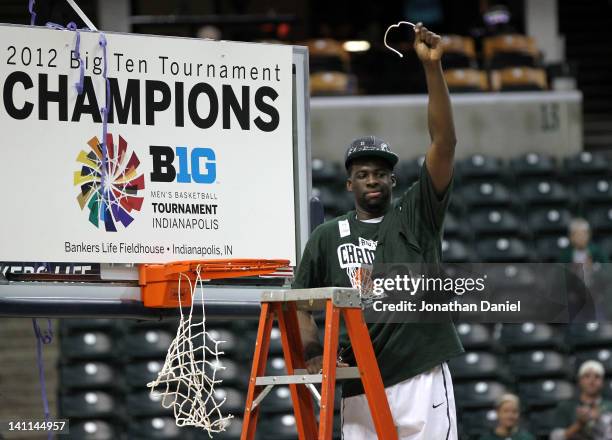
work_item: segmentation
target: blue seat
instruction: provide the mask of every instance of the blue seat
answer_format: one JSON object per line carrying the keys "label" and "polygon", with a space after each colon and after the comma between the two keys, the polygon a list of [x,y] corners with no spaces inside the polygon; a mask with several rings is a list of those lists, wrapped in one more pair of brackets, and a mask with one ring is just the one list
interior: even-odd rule
{"label": "blue seat", "polygon": [[261,411],[267,413],[283,413],[292,412],[293,407],[290,390],[288,386],[275,386],[265,398],[261,404]]}
{"label": "blue seat", "polygon": [[560,401],[573,398],[576,392],[575,384],[567,380],[554,378],[550,379],[547,378],[533,381],[523,382],[519,383],[519,394],[524,405],[532,409],[555,405]]}
{"label": "blue seat", "polygon": [[510,168],[515,176],[523,178],[526,177],[540,177],[551,178],[555,177],[557,165],[554,157],[548,154],[532,152],[528,153],[525,153],[510,160]]}
{"label": "blue seat", "polygon": [[496,381],[471,381],[469,382],[462,382],[454,384],[454,388],[457,406],[462,409],[487,408],[492,408],[501,396],[509,391],[507,387],[501,383]]}
{"label": "blue seat", "polygon": [[295,440],[297,437],[297,431],[293,414],[280,414],[262,418],[258,423],[258,431],[261,436],[261,440]]}
{"label": "blue seat", "polygon": [[528,223],[531,230],[535,236],[548,235],[554,234],[559,235],[567,233],[572,216],[571,212],[567,209],[547,208],[541,208],[531,211],[528,215]]}
{"label": "blue seat", "polygon": [[72,332],[68,335],[61,336],[61,351],[63,359],[78,360],[95,360],[97,359],[107,361],[120,357],[120,346],[113,336],[111,332],[105,332],[98,330],[82,330]]}
{"label": "blue seat", "polygon": [[461,263],[474,261],[475,257],[473,249],[465,242],[457,239],[444,239],[442,242],[442,261],[449,263]]}
{"label": "blue seat", "polygon": [[477,323],[459,323],[456,327],[459,337],[465,349],[469,350],[490,349],[493,345],[493,340],[491,330],[486,325]]}
{"label": "blue seat", "polygon": [[550,236],[538,238],[536,240],[536,251],[539,261],[544,262],[552,262],[557,261],[564,251],[570,246],[570,241],[566,235],[556,235],[554,236]]}
{"label": "blue seat", "polygon": [[461,356],[455,357],[449,360],[448,363],[453,378],[458,380],[474,380],[497,379],[505,382],[508,378],[507,370],[504,363],[495,355],[491,353],[480,351],[468,352]]}
{"label": "blue seat", "polygon": [[518,352],[509,354],[508,358],[511,372],[520,379],[550,377],[566,378],[570,376],[571,369],[569,365],[568,360],[562,353],[550,350],[530,350],[532,351]]}
{"label": "blue seat", "polygon": [[509,207],[513,205],[515,201],[508,187],[500,182],[492,181],[486,181],[469,183],[460,187],[457,192],[468,209],[480,207]]}
{"label": "blue seat", "polygon": [[169,347],[175,335],[164,329],[152,329],[139,329],[132,333],[127,334],[124,338],[124,345],[125,355],[130,358],[156,358],[163,359],[166,355]]}
{"label": "blue seat", "polygon": [[567,330],[567,343],[576,350],[593,347],[607,347],[612,346],[612,323],[602,322],[593,322],[589,323],[577,323],[568,325]]}
{"label": "blue seat", "polygon": [[612,208],[608,207],[598,207],[589,210],[586,214],[586,218],[588,221],[594,234],[605,233],[612,233]]}
{"label": "blue seat", "polygon": [[121,438],[120,433],[120,428],[108,421],[96,419],[88,420],[87,418],[82,420],[70,420],[69,434],[62,435],[61,439],[72,440],[114,440]]}
{"label": "blue seat", "polygon": [[578,182],[576,186],[577,195],[582,203],[589,206],[598,205],[604,205],[604,207],[609,207],[612,202],[612,178],[607,178],[587,179]]}
{"label": "blue seat", "polygon": [[470,410],[462,411],[458,418],[464,430],[465,435],[470,436],[469,438],[478,438],[482,435],[487,434],[493,430],[497,425],[497,412],[491,408],[486,409]]}
{"label": "blue seat", "polygon": [[129,440],[143,440],[172,439],[189,440],[193,437],[190,429],[185,427],[177,427],[174,417],[148,417],[144,418],[133,419],[128,425],[127,436]]}
{"label": "blue seat", "polygon": [[572,175],[600,175],[602,176],[609,175],[611,165],[607,158],[602,154],[587,152],[582,152],[575,155],[565,158],[563,162],[565,173]]}
{"label": "blue seat", "polygon": [[121,411],[116,398],[111,393],[100,391],[79,391],[69,393],[61,394],[59,398],[59,409],[63,417],[70,418],[112,418],[117,416]]}
{"label": "blue seat", "polygon": [[500,238],[489,238],[481,240],[476,244],[476,249],[480,262],[527,262],[530,258],[529,249],[526,242],[517,238],[507,237]]}
{"label": "blue seat", "polygon": [[312,158],[312,180],[314,185],[319,185],[328,182],[336,182],[341,177],[345,177],[345,173],[338,163],[319,158]]}
{"label": "blue seat", "polygon": [[[173,408],[165,408],[162,404],[162,397],[156,394],[151,394],[148,388],[143,387],[143,388],[132,390],[125,395],[126,403],[126,413],[131,417],[155,417],[172,416],[173,412]],[[165,402],[169,403],[172,399],[169,399]]]}
{"label": "blue seat", "polygon": [[593,349],[576,351],[575,354],[576,361],[575,366],[576,372],[582,363],[589,360],[596,360],[600,362],[603,366],[605,370],[605,374],[608,375],[612,374],[612,350],[606,347],[606,348]]}
{"label": "blue seat", "polygon": [[504,170],[503,161],[499,158],[485,155],[477,153],[457,161],[456,166],[457,177],[463,182],[466,182],[471,180],[496,179],[501,175]]}
{"label": "blue seat", "polygon": [[523,202],[529,207],[538,206],[567,207],[573,205],[573,198],[570,190],[558,181],[551,179],[542,178],[537,180],[529,181],[523,184],[520,188],[520,196]]}
{"label": "blue seat", "polygon": [[515,236],[519,235],[523,232],[521,222],[517,216],[508,209],[502,209],[491,208],[487,209],[482,209],[474,212],[469,215],[469,223],[472,231],[474,231],[476,237],[491,236]]}
{"label": "blue seat", "polygon": [[60,366],[59,371],[60,382],[62,389],[66,390],[89,389],[105,389],[118,387],[121,383],[121,378],[113,365],[108,363],[95,361],[88,361],[86,362],[80,362],[72,364],[65,364]]}
{"label": "blue seat", "polygon": [[157,379],[159,371],[161,371],[163,364],[163,360],[140,360],[138,361],[131,361],[125,365],[124,377],[127,386],[137,388],[142,388],[148,383]]}
{"label": "blue seat", "polygon": [[563,347],[563,335],[555,326],[543,323],[538,323],[526,322],[519,324],[511,324],[507,323],[503,324],[500,336],[500,343],[509,350],[541,349],[548,348],[556,349]]}

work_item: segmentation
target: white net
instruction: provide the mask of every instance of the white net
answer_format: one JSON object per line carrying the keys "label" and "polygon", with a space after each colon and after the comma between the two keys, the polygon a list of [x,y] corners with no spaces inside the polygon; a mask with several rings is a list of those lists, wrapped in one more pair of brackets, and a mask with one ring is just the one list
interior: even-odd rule
{"label": "white net", "polygon": [[370,265],[357,263],[346,268],[347,274],[351,282],[351,286],[359,291],[363,306],[367,305],[372,302],[375,296],[374,294],[372,274],[373,267]]}
{"label": "white net", "polygon": [[[205,429],[211,437],[213,433],[224,431],[229,424],[232,415],[225,416],[220,412],[225,399],[215,398],[215,388],[223,381],[217,377],[218,371],[224,368],[218,357],[224,353],[218,347],[225,341],[216,341],[206,329],[206,324],[201,271],[199,266],[196,270],[196,278],[194,282],[184,274],[179,274],[179,293],[181,289],[181,283],[188,282],[192,300],[188,315],[186,306],[184,311],[179,295],[180,319],[176,336],[170,346],[163,366],[156,380],[147,384],[153,396],[160,397],[163,408],[173,408],[177,426],[195,426]],[[194,318],[193,309],[196,302],[196,292],[202,308],[202,319]]]}

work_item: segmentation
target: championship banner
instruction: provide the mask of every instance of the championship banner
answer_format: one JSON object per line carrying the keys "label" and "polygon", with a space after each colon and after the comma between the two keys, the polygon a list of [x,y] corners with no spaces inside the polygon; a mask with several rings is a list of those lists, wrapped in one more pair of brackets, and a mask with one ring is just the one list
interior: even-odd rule
{"label": "championship banner", "polygon": [[[3,211],[0,217],[0,261],[97,262],[139,263],[197,259],[232,258],[285,258],[296,264],[292,130],[292,50],[290,46],[211,41],[192,39],[63,30],[34,27],[0,25],[1,57],[0,62],[2,150],[0,172]],[[103,107],[109,109],[106,141],[103,147]]]}

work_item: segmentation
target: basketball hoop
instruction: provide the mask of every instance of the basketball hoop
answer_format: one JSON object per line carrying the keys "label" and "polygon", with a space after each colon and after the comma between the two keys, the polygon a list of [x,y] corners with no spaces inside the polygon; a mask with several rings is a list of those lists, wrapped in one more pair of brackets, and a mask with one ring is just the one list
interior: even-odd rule
{"label": "basketball hoop", "polygon": [[[173,408],[176,426],[194,426],[202,428],[211,436],[226,429],[232,416],[221,414],[221,407],[226,400],[215,397],[215,388],[223,381],[217,377],[218,372],[224,368],[219,358],[224,352],[219,349],[223,341],[218,341],[207,331],[204,304],[203,280],[270,274],[289,264],[288,260],[232,259],[228,260],[190,261],[164,264],[142,265],[139,269],[139,282],[145,307],[178,307],[180,311],[180,319],[176,335],[170,346],[163,366],[155,380],[147,384],[153,397],[160,398],[163,408]],[[197,292],[201,296],[202,319],[193,320],[194,298]]]}

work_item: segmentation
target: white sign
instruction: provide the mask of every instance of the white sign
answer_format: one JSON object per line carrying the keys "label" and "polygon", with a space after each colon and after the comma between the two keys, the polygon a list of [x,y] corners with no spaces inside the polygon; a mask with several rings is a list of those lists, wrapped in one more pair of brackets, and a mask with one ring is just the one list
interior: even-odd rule
{"label": "white sign", "polygon": [[[103,128],[100,108],[105,106],[104,55],[98,32],[80,32],[80,61],[75,52],[76,32],[17,26],[0,26],[0,72],[2,152],[0,159],[0,186],[2,193],[2,214],[0,218],[0,261],[51,261],[136,263],[219,258],[289,258],[294,264],[296,252],[293,183],[291,46],[284,46],[117,34],[106,34],[106,63],[110,101],[106,149],[101,145]],[[83,90],[77,93],[81,65],[84,69]]]}

